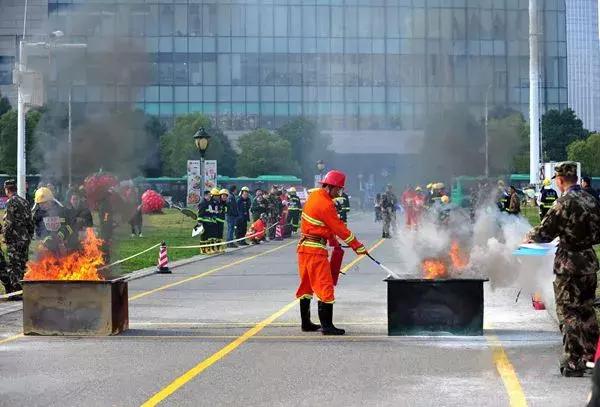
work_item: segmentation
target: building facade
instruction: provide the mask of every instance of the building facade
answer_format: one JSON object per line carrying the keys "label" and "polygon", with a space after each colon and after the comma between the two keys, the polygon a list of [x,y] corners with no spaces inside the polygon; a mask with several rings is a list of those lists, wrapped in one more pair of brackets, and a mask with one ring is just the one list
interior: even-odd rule
{"label": "building facade", "polygon": [[[528,109],[528,1],[518,0],[255,0],[248,1],[166,0],[34,0],[46,2],[46,31],[63,30],[70,41],[89,43],[88,53],[101,53],[105,46],[103,38],[119,37],[142,47],[148,54],[149,79],[140,90],[128,83],[94,83],[99,58],[87,58],[87,77],[72,85],[74,103],[133,102],[146,112],[169,120],[178,115],[190,112],[203,112],[214,117],[220,127],[230,130],[244,130],[256,127],[276,128],[298,114],[314,118],[326,129],[334,131],[423,129],[428,111],[459,103],[468,105],[475,115],[481,117],[486,95],[491,105],[507,106],[525,113]],[[567,44],[564,0],[548,0],[540,3],[543,26],[541,110],[567,107]],[[0,80],[5,87],[11,83],[9,67],[17,51],[3,49],[0,58]],[[1,14],[3,18],[18,22],[24,0],[7,0],[15,5]],[[13,38],[5,35],[1,38],[15,46],[20,24],[13,24]],[[49,86],[48,97],[60,99],[62,92]],[[79,19],[86,24],[73,23]]]}
{"label": "building facade", "polygon": [[[528,0],[29,0],[45,11],[41,23],[46,33],[61,29],[65,34],[61,41],[88,44],[86,59],[54,58],[52,64],[64,63],[61,69],[54,67],[47,76],[47,99],[65,101],[71,93],[75,111],[92,112],[108,104],[132,105],[171,124],[178,115],[202,111],[232,138],[257,127],[275,129],[300,115],[314,120],[333,137],[332,150],[344,156],[340,164],[356,163],[350,178],[367,177],[385,180],[391,174],[414,174],[423,146],[423,133],[431,113],[460,105],[466,107],[476,121],[482,120],[487,99],[489,108],[507,107],[528,116],[529,88]],[[564,109],[568,106],[566,13],[564,0],[539,1],[541,79],[540,100],[542,113],[549,109]],[[1,18],[13,21],[13,34],[2,32],[14,47],[0,50],[0,91],[14,95],[10,67],[15,58],[21,7],[25,0],[5,0],[20,5],[2,11]]]}
{"label": "building facade", "polygon": [[598,0],[566,0],[567,39],[568,51],[568,71],[569,105],[583,121],[584,127],[592,131],[600,131],[600,45],[598,25]]}

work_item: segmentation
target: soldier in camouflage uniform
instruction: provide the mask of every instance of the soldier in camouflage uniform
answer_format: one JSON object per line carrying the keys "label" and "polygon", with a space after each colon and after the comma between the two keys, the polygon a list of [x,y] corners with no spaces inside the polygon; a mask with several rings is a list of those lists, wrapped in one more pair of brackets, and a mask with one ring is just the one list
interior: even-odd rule
{"label": "soldier in camouflage uniform", "polygon": [[34,232],[34,228],[31,211],[29,207],[29,203],[24,199],[17,195],[17,189],[16,182],[12,180],[8,180],[4,184],[5,193],[9,198],[6,204],[6,212],[3,219],[4,226],[3,229],[4,241],[7,248],[7,258],[6,267],[2,268],[0,263],[0,280],[5,287],[7,293],[22,290],[20,282],[24,275],[29,253],[29,247]]}
{"label": "soldier in camouflage uniform", "polygon": [[598,326],[593,306],[595,295],[599,265],[593,246],[600,242],[600,204],[577,184],[577,165],[572,162],[564,162],[556,166],[555,173],[556,183],[563,196],[559,198],[548,212],[542,223],[528,234],[526,241],[533,242],[550,242],[558,236],[560,240],[554,263],[555,282],[554,287],[559,324],[563,337],[564,354],[560,364],[560,371],[563,376],[583,376],[587,361],[593,360],[598,338]]}

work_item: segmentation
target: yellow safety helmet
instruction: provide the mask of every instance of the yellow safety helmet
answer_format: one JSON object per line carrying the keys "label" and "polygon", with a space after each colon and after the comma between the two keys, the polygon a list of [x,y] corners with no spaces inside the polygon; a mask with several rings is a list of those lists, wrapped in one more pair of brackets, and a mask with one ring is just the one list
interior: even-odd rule
{"label": "yellow safety helmet", "polygon": [[290,187],[288,190],[289,193],[296,193],[297,191],[295,187]]}
{"label": "yellow safety helmet", "polygon": [[250,192],[250,191],[249,187],[245,186],[241,188],[241,192]]}
{"label": "yellow safety helmet", "polygon": [[497,186],[498,185],[500,187],[504,187],[505,185],[504,181],[502,180],[498,180]]}
{"label": "yellow safety helmet", "polygon": [[449,197],[446,195],[445,195],[441,197],[441,202],[445,204],[449,203],[450,201]]}
{"label": "yellow safety helmet", "polygon": [[416,186],[415,191],[422,191],[422,188],[420,186]]}
{"label": "yellow safety helmet", "polygon": [[217,188],[212,188],[210,192],[212,196],[216,196],[220,195],[220,190]]}
{"label": "yellow safety helmet", "polygon": [[54,201],[55,198],[52,191],[49,188],[45,187],[41,187],[35,191],[34,202],[37,204],[45,203],[47,202]]}
{"label": "yellow safety helmet", "polygon": [[544,179],[543,184],[543,186],[547,186],[546,187],[551,185],[551,180],[549,179]]}
{"label": "yellow safety helmet", "polygon": [[229,191],[226,189],[224,188],[219,191],[219,195],[229,195]]}
{"label": "yellow safety helmet", "polygon": [[433,183],[430,183],[426,185],[426,188],[429,189],[427,190],[432,189],[433,185]]}
{"label": "yellow safety helmet", "polygon": [[442,189],[446,186],[443,183],[439,182],[432,185],[432,187],[433,189],[438,190]]}

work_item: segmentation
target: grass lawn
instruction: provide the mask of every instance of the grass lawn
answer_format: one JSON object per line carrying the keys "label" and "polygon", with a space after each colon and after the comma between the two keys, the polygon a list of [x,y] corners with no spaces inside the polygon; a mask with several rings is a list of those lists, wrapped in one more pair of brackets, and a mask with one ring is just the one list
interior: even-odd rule
{"label": "grass lawn", "polygon": [[[143,237],[130,237],[130,228],[128,224],[119,225],[116,234],[115,252],[112,256],[114,260],[126,258],[164,240],[168,246],[194,245],[199,243],[199,237],[191,238],[191,232],[196,222],[174,209],[165,209],[163,214],[144,215],[143,224]],[[120,273],[130,272],[157,264],[158,248],[124,263],[120,267]],[[199,254],[199,249],[168,250],[169,261],[184,259]]]}

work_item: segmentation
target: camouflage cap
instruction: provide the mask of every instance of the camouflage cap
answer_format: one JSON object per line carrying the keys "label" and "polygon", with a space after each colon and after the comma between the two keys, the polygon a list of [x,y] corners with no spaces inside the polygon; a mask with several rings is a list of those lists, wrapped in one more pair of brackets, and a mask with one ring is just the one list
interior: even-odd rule
{"label": "camouflage cap", "polygon": [[12,179],[10,179],[5,181],[4,182],[4,188],[15,188],[17,185],[16,181]]}
{"label": "camouflage cap", "polygon": [[572,161],[566,161],[560,163],[556,165],[554,169],[555,173],[552,179],[554,179],[558,176],[577,176],[577,163],[576,163]]}

